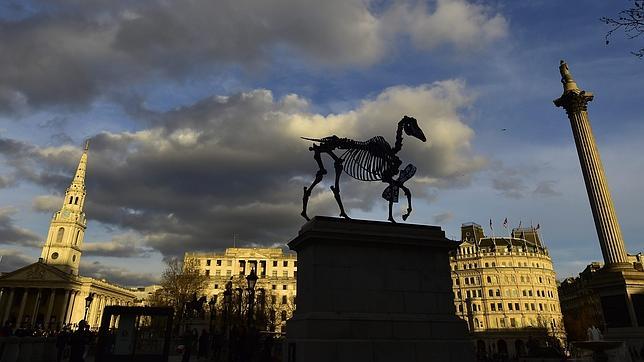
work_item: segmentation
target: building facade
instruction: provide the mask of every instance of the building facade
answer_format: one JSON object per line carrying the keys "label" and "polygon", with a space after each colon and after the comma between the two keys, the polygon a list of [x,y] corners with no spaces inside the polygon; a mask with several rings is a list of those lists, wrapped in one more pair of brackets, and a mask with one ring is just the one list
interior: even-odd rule
{"label": "building facade", "polygon": [[191,259],[196,260],[201,273],[209,278],[208,288],[204,291],[204,295],[209,299],[213,296],[221,302],[223,298],[223,294],[227,282],[232,281],[234,290],[246,289],[246,277],[254,270],[258,278],[255,289],[256,295],[264,301],[269,311],[269,318],[273,320],[275,328],[278,332],[285,321],[291,317],[295,308],[297,269],[297,258],[295,253],[285,252],[278,248],[228,248],[223,252],[214,252],[210,253],[196,252],[185,253],[184,260]]}
{"label": "building facade", "polygon": [[482,227],[474,222],[461,225],[461,243],[458,249],[450,254],[450,262],[456,311],[458,316],[467,321],[470,330],[477,342],[477,350],[480,355],[506,354],[511,357],[525,355],[529,344],[535,340],[553,338],[563,342],[565,335],[557,290],[556,277],[548,250],[543,245],[536,229],[532,228],[513,229],[511,237],[486,237]]}
{"label": "building facade", "polygon": [[67,324],[75,324],[85,318],[92,328],[97,328],[104,307],[110,305],[129,305],[134,301],[134,295],[130,290],[103,280],[79,276],[80,259],[82,254],[83,240],[87,222],[83,207],[86,195],[85,180],[88,148],[86,144],[71,185],[67,188],[61,209],[53,215],[48,233],[41,252],[41,256],[37,262],[0,276],[0,318],[3,324],[9,321],[16,328],[32,328],[55,329]]}

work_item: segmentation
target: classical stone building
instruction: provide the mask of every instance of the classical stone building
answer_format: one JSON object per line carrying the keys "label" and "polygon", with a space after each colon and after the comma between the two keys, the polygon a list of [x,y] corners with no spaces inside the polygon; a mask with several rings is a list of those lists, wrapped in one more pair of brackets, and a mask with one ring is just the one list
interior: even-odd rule
{"label": "classical stone building", "polygon": [[203,294],[210,299],[213,295],[217,298],[222,298],[226,283],[232,279],[235,290],[246,288],[246,278],[254,269],[258,277],[255,289],[258,296],[264,295],[269,307],[277,329],[292,315],[295,306],[297,271],[297,257],[295,253],[286,253],[280,248],[228,248],[223,252],[215,252],[209,253],[197,252],[185,253],[184,260],[191,259],[197,259],[200,271],[210,278],[208,288]]}
{"label": "classical stone building", "polygon": [[[86,144],[71,185],[67,188],[61,209],[53,215],[47,237],[42,249],[41,256],[37,262],[0,276],[0,318],[3,324],[10,320],[15,327],[33,328],[39,326],[46,329],[58,328],[65,324],[76,324],[86,316],[92,328],[98,327],[103,308],[108,305],[128,305],[134,300],[134,294],[129,290],[109,282],[79,275],[79,268],[83,247],[83,239],[87,221],[83,208],[86,195],[85,180],[88,148]],[[91,303],[86,312],[86,299],[90,295]]]}
{"label": "classical stone building", "polygon": [[548,250],[542,243],[537,230],[533,228],[514,229],[511,237],[486,237],[482,227],[475,223],[468,223],[461,226],[461,243],[458,249],[450,255],[454,295],[457,315],[467,321],[471,333],[477,341],[477,353],[489,355],[498,353],[513,356],[525,355],[530,340],[544,340],[549,337],[564,341],[565,335],[557,290],[556,277]]}

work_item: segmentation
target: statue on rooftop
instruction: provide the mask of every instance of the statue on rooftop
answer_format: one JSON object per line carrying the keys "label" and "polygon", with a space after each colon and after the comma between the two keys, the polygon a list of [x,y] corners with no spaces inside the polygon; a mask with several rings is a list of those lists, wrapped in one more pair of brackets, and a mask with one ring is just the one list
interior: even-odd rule
{"label": "statue on rooftop", "polygon": [[[381,136],[377,136],[365,141],[357,141],[347,138],[340,138],[335,135],[319,139],[302,137],[303,139],[318,142],[308,149],[314,152],[314,158],[319,168],[312,183],[308,188],[304,187],[302,216],[308,221],[307,208],[308,200],[314,187],[321,181],[327,172],[321,160],[321,154],[326,153],[334,160],[335,180],[334,185],[330,187],[340,210],[340,217],[349,218],[344,209],[340,195],[339,179],[343,171],[350,176],[361,181],[380,181],[389,184],[383,192],[382,197],[389,202],[389,222],[395,222],[392,213],[393,203],[398,203],[399,190],[402,189],[408,200],[407,212],[402,215],[403,220],[407,219],[412,210],[410,190],[402,184],[415,175],[416,167],[409,163],[401,172],[402,161],[395,155],[402,149],[402,131],[425,142],[426,138],[415,118],[404,116],[398,124],[394,148]],[[339,156],[334,153],[335,149],[345,151]]]}

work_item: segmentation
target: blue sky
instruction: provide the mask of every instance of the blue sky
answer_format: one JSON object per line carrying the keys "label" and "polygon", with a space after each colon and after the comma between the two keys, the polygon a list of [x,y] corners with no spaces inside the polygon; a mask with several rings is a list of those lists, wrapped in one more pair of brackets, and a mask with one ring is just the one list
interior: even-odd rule
{"label": "blue sky", "polygon": [[[219,250],[231,245],[233,233],[245,245],[284,245],[304,222],[299,216],[302,185],[309,184],[316,166],[300,136],[322,137],[333,133],[363,140],[380,133],[392,142],[396,123],[405,114],[414,115],[430,140],[425,144],[406,138],[401,156],[420,168],[411,186],[416,199],[410,222],[442,225],[448,235],[458,236],[461,223],[473,221],[486,226],[492,217],[498,227],[506,216],[512,226],[539,223],[560,278],[577,274],[589,262],[601,257],[568,120],[551,102],[562,93],[558,69],[559,59],[565,59],[580,87],[596,94],[588,109],[629,253],[641,252],[644,246],[640,207],[644,202],[639,179],[644,178],[642,108],[643,61],[628,52],[641,48],[641,39],[628,40],[619,32],[605,45],[606,26],[598,18],[615,15],[630,2],[576,1],[487,2],[455,1],[220,1],[192,0],[179,4],[151,0],[113,2],[99,1],[10,1],[0,4],[0,208],[1,269],[8,270],[37,259],[52,211],[58,209],[79,157],[83,139],[91,138],[87,183],[89,223],[81,272],[129,284],[154,283],[162,267],[162,258],[193,250]],[[345,203],[354,217],[386,220],[386,204],[380,197],[383,185],[362,185],[348,178],[344,180]],[[327,188],[320,188],[311,201],[311,214],[334,215],[338,212]]]}

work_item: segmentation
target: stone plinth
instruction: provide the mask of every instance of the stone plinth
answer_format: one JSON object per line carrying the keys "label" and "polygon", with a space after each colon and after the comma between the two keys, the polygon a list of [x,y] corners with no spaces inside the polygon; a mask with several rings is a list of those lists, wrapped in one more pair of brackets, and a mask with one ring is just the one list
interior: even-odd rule
{"label": "stone plinth", "polygon": [[288,246],[298,253],[297,307],[293,317],[287,323],[288,352],[286,358],[291,362],[340,361],[474,361],[474,347],[467,335],[467,324],[455,316],[448,252],[456,248],[458,243],[447,239],[440,227],[342,219],[323,217],[316,217],[302,227],[298,236]]}

